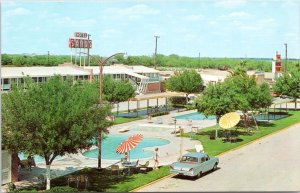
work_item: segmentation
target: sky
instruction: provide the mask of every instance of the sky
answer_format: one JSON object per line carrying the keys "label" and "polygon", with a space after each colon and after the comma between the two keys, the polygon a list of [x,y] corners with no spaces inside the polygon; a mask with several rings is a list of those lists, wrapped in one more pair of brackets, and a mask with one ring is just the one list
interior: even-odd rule
{"label": "sky", "polygon": [[1,52],[11,54],[45,54],[66,55],[71,54],[71,50],[68,46],[68,39],[74,37],[74,32],[84,32],[90,34],[93,42],[93,47],[89,52],[94,55],[108,56],[120,52],[127,52],[128,57],[140,55],[152,56],[155,50],[155,35],[159,36],[157,46],[157,53],[165,55],[176,54],[181,56],[198,57],[218,57],[251,58],[273,58],[277,50],[282,56],[286,56],[284,43],[288,44],[288,58],[300,58],[300,0],[294,0],[121,0],[79,0],[33,1],[1,0]]}

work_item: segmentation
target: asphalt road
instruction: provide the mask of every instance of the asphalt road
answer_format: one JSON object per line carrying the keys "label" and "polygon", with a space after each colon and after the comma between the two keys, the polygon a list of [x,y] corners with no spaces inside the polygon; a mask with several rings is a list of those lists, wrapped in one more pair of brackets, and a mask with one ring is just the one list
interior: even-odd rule
{"label": "asphalt road", "polygon": [[193,179],[182,177],[176,177],[168,178],[149,186],[139,190],[141,192],[148,192],[167,191],[171,192],[194,191],[300,191],[300,123],[285,130],[259,140],[253,143],[219,157],[220,161],[218,170],[207,174],[198,179]]}

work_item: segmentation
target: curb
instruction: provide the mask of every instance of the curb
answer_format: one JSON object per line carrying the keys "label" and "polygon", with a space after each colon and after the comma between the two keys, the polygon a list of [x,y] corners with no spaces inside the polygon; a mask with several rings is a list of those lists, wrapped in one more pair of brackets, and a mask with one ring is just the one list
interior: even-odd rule
{"label": "curb", "polygon": [[[263,139],[267,137],[269,137],[278,133],[286,130],[300,123],[299,122],[294,124],[293,124],[284,128],[274,132],[266,135],[262,137],[258,138],[254,140],[239,146],[224,152],[217,155],[215,156],[223,156],[228,153],[234,151],[243,147],[251,144],[255,142]],[[174,176],[177,174],[171,174],[156,180],[144,185],[130,191],[128,192],[135,192],[141,189],[151,185],[167,178],[169,178]]]}
{"label": "curb", "polygon": [[139,187],[134,189],[128,192],[135,192],[141,189],[151,185],[167,178],[169,178],[175,176],[175,174],[170,174],[168,175],[163,177],[151,182]]}

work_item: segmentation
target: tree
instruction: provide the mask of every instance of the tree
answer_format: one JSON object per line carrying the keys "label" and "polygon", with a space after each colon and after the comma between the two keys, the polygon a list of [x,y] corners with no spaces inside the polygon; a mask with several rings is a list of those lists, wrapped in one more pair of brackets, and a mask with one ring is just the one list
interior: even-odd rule
{"label": "tree", "polygon": [[268,83],[264,83],[259,86],[259,92],[257,93],[259,101],[258,99],[257,104],[256,108],[258,109],[259,108],[266,108],[270,106],[271,106],[273,99],[272,95],[269,93],[271,93],[269,84]]}
{"label": "tree", "polygon": [[219,83],[210,83],[206,89],[204,91],[202,96],[198,97],[195,101],[195,105],[199,112],[203,113],[206,116],[215,115],[217,123],[216,127],[215,138],[219,137],[218,136],[217,129],[218,131],[219,124],[219,120],[221,116],[229,112],[235,111],[238,104],[239,103],[244,103],[243,98],[239,97],[239,94],[229,87],[229,84],[222,83],[218,82]]}
{"label": "tree", "polygon": [[246,65],[247,61],[242,61],[234,67],[233,70],[229,71],[230,75],[229,77],[240,76],[244,77],[248,75],[247,74]]}
{"label": "tree", "polygon": [[98,90],[94,85],[84,81],[80,81],[74,84],[70,77],[64,81],[59,75],[51,78],[46,82],[42,84],[35,84],[26,80],[26,89],[18,89],[14,87],[12,91],[3,95],[3,112],[2,116],[3,120],[3,146],[15,152],[24,152],[28,154],[39,155],[45,158],[47,173],[47,189],[50,189],[50,166],[54,159],[59,155],[63,156],[67,153],[76,153],[91,146],[92,139],[96,137],[98,128],[106,128],[113,123],[105,119],[110,113],[111,109],[111,105],[96,105],[98,101]]}
{"label": "tree", "polygon": [[282,76],[278,78],[276,78],[275,83],[273,90],[277,93],[281,95],[285,95],[289,96],[293,98],[295,102],[295,110],[297,107],[297,98],[299,98],[300,96],[300,72],[298,71],[294,71],[290,73],[291,74],[286,73]]}
{"label": "tree", "polygon": [[186,102],[188,102],[188,95],[192,93],[198,93],[202,91],[203,91],[204,86],[203,85],[203,81],[200,74],[199,74],[194,70],[186,70],[181,73],[182,72],[176,72],[175,75],[166,81],[166,86],[168,90],[179,92],[185,92],[186,94]]}
{"label": "tree", "polygon": [[[270,106],[272,102],[272,97],[269,90],[269,86],[265,83],[259,86],[256,83],[255,79],[250,77],[239,74],[225,79],[225,81],[221,83],[211,84],[205,89],[202,96],[196,99],[196,108],[206,116],[212,115],[216,115],[217,121],[217,125],[219,122],[219,118],[226,113],[238,110],[241,110],[243,113],[245,121],[248,118],[246,114],[249,110],[253,110]],[[247,122],[245,122],[245,127],[248,127]],[[216,138],[217,136],[217,129],[216,131]]]}
{"label": "tree", "polygon": [[130,84],[129,80],[120,80],[114,79],[110,76],[104,76],[104,78],[103,83],[104,83],[103,87],[104,99],[110,102],[111,103],[116,104],[117,102],[117,114],[118,112],[119,107],[118,104],[120,102],[125,101],[135,96],[135,90],[131,83]]}
{"label": "tree", "polygon": [[[269,107],[272,103],[272,97],[270,93],[268,84],[266,83],[263,84],[259,86],[256,82],[254,77],[245,76],[238,73],[238,75],[233,76],[226,79],[225,80],[224,84],[229,84],[229,88],[234,91],[234,92],[239,93],[239,101],[244,101],[241,103],[236,103],[236,110],[241,110],[243,113],[244,120],[248,120],[249,118],[247,114],[248,111],[251,111],[256,110],[262,108]],[[245,128],[249,126],[247,121],[245,121]]]}

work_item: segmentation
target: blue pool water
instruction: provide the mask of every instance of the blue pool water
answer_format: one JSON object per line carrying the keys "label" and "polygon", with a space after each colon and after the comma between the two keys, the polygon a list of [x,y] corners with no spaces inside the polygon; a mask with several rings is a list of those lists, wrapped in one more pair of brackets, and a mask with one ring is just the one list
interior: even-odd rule
{"label": "blue pool water", "polygon": [[[154,156],[154,152],[150,151],[143,151],[143,148],[149,147],[153,147],[165,145],[170,143],[170,141],[164,139],[156,138],[143,138],[141,142],[133,149],[130,152],[130,159],[137,159],[153,157]],[[114,160],[118,160],[125,156],[123,155],[125,154],[117,154],[116,151],[116,147],[130,136],[116,135],[110,135],[102,141],[102,158],[105,159]],[[92,150],[90,150],[83,153],[83,155],[92,158],[97,158],[98,156],[98,148]]]}
{"label": "blue pool water", "polygon": [[267,115],[259,115],[255,116],[257,121],[266,120],[275,120],[283,118],[289,116],[285,114],[270,114],[269,116]]}
{"label": "blue pool water", "polygon": [[184,119],[199,120],[213,120],[217,118],[214,116],[205,117],[203,114],[196,112],[194,113],[186,114],[174,117],[177,119]]}

